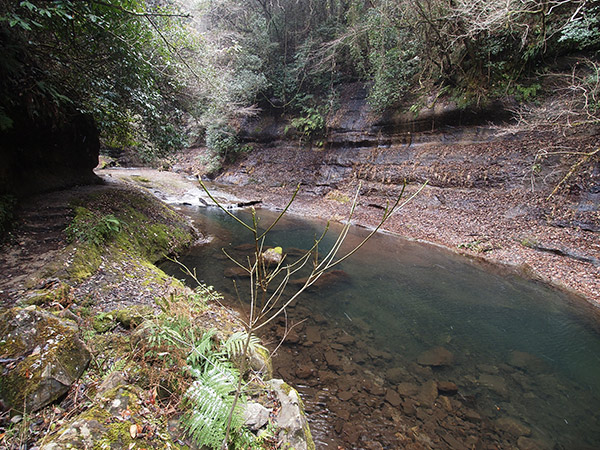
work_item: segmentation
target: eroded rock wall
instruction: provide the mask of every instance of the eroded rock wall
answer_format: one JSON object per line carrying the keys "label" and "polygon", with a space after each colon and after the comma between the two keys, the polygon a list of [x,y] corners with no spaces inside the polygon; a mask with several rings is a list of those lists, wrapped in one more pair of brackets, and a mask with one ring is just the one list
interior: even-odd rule
{"label": "eroded rock wall", "polygon": [[[320,196],[361,179],[366,193],[398,192],[405,182],[427,183],[445,195],[462,190],[491,192],[523,196],[543,202],[583,154],[594,150],[600,141],[600,131],[591,129],[564,134],[554,130],[523,131],[510,126],[509,104],[496,104],[464,111],[454,104],[438,102],[422,108],[418,115],[411,113],[399,113],[377,116],[369,109],[364,88],[359,85],[348,85],[344,91],[338,110],[327,118],[327,133],[322,146],[286,133],[286,118],[268,113],[245,124],[241,135],[256,149],[220,175],[220,180],[227,183],[274,188],[304,184],[303,190]],[[599,220],[597,214],[600,204],[600,165],[597,157],[577,169],[562,186],[560,202],[556,196],[547,205],[550,210],[568,203],[566,213],[570,218],[561,222],[596,231]]]}
{"label": "eroded rock wall", "polygon": [[98,165],[99,145],[99,133],[92,118],[76,111],[64,111],[60,114],[42,118],[31,117],[26,111],[17,111],[12,114],[14,121],[11,128],[0,132],[0,194],[5,193],[22,196],[83,184],[93,183],[98,180],[92,171]]}

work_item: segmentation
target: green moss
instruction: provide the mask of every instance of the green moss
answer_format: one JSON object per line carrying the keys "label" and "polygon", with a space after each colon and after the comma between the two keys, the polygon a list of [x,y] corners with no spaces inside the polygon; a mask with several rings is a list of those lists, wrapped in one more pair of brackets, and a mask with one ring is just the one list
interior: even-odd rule
{"label": "green moss", "polygon": [[76,283],[81,282],[93,275],[95,273],[102,262],[101,250],[97,245],[91,244],[83,244],[75,248],[75,252],[71,264],[67,267],[68,279]]}
{"label": "green moss", "polygon": [[62,282],[58,282],[47,288],[43,289],[35,289],[27,293],[27,296],[19,301],[19,304],[24,306],[33,305],[39,306],[44,305],[48,305],[53,303],[57,303],[65,307],[69,305],[72,301],[71,286]]}
{"label": "green moss", "polygon": [[155,311],[150,307],[145,305],[135,305],[124,309],[118,310],[114,312],[116,319],[124,328],[129,329],[134,328],[141,324],[145,320],[153,316]]}
{"label": "green moss", "polygon": [[109,331],[119,324],[128,329],[137,327],[140,324],[145,320],[153,316],[154,312],[152,308],[146,305],[135,305],[122,309],[99,313],[93,318],[92,323],[93,329],[98,333],[105,333]]}
{"label": "green moss", "polygon": [[290,392],[295,389],[293,388],[288,384],[284,382],[284,383],[281,384],[281,388],[285,393],[285,394],[289,396]]}
{"label": "green moss", "polygon": [[259,346],[254,347],[254,352],[257,353],[260,358],[263,362],[265,367],[265,372],[263,376],[264,379],[271,379],[273,375],[273,370],[271,357],[269,351],[265,347]]}
{"label": "green moss", "polygon": [[[66,231],[73,243],[62,252],[54,263],[50,264],[39,274],[38,279],[56,276],[73,283],[79,283],[94,275],[102,263],[103,256],[113,261],[126,260],[149,265],[185,247],[193,242],[194,237],[193,230],[185,218],[163,203],[147,194],[127,189],[114,189],[82,198],[73,203],[74,217]],[[163,280],[167,277],[162,274],[152,271]],[[36,284],[33,279],[30,288]]]}
{"label": "green moss", "polygon": [[303,427],[303,429],[306,441],[307,447],[308,450],[314,450],[316,449],[308,423],[309,422],[306,422]]}
{"label": "green moss", "polygon": [[130,178],[134,181],[142,183],[149,183],[151,180],[145,177],[138,175],[131,175]]}
{"label": "green moss", "polygon": [[4,337],[0,343],[0,353],[4,358],[17,360],[24,356],[13,369],[3,374],[0,386],[0,396],[13,408],[20,411],[24,405],[27,411],[35,410],[58,397],[56,390],[40,389],[40,386],[50,383],[58,368],[70,377],[77,378],[85,367],[77,367],[78,363],[84,362],[87,352],[77,338],[77,328],[51,315],[29,307],[28,309],[14,308],[0,315],[0,336]]}
{"label": "green moss", "polygon": [[98,333],[104,333],[110,330],[116,326],[115,317],[111,311],[110,313],[100,313],[95,316],[92,321],[92,326],[94,330]]}

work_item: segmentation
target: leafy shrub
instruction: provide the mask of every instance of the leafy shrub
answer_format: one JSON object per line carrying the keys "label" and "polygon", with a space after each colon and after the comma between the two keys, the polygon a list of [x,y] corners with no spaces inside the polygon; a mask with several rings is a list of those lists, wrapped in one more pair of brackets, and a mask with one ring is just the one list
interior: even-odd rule
{"label": "leafy shrub", "polygon": [[232,127],[226,124],[210,124],[206,131],[206,145],[208,149],[223,157],[225,159],[233,159],[238,154],[248,151],[251,147],[241,145],[236,132]]}
{"label": "leafy shrub", "polygon": [[301,138],[306,138],[310,139],[321,136],[325,133],[325,118],[319,109],[315,107],[308,107],[303,109],[303,115],[291,120],[290,124],[301,133]]}
{"label": "leafy shrub", "polygon": [[566,23],[561,32],[558,42],[571,47],[577,50],[584,50],[597,47],[600,43],[600,7],[593,7],[588,10],[587,14],[582,14]]}
{"label": "leafy shrub", "polygon": [[89,243],[98,246],[112,239],[121,231],[122,223],[118,218],[111,214],[101,216],[83,207],[76,207],[75,210],[76,215],[66,230],[68,238],[72,241],[77,241]]}

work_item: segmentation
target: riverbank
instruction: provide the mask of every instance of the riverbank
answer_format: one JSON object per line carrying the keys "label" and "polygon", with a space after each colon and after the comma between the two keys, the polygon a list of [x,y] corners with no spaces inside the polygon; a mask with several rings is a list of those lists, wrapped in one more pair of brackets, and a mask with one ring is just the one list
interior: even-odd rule
{"label": "riverbank", "polygon": [[[11,232],[2,244],[0,254],[0,355],[0,450],[23,448],[56,449],[109,447],[118,450],[137,448],[195,449],[200,438],[192,434],[185,414],[196,413],[196,406],[185,399],[196,381],[194,373],[185,369],[195,363],[187,358],[199,338],[208,332],[214,342],[214,353],[234,332],[243,330],[238,313],[221,305],[218,293],[206,288],[197,292],[159,270],[154,263],[204,238],[202,233],[195,230],[189,220],[133,182],[150,183],[147,178],[131,178],[127,184],[105,175],[104,183],[48,193],[20,200],[15,212]],[[260,438],[264,448],[292,443],[297,448],[311,449],[312,442],[302,410],[287,397],[297,393],[280,380],[271,380],[269,355],[252,351],[249,401],[244,418],[257,434],[270,421],[271,434]],[[169,174],[169,185],[184,186],[183,190],[171,189],[177,197],[189,188],[189,180],[177,185],[180,176]],[[284,415],[293,425],[282,423]]]}
{"label": "riverbank", "polygon": [[[509,311],[515,315],[510,324],[522,323],[529,308],[541,303],[551,307],[554,293],[544,289],[546,296],[536,299],[525,294],[528,290],[515,289],[511,298],[523,295],[523,312],[509,300],[497,302],[492,289],[481,288],[481,292],[493,294],[480,300],[485,306],[484,317],[475,319],[467,313],[453,319],[443,310],[453,301],[439,303],[422,321],[411,322],[411,307],[399,308],[399,318],[392,311],[378,315],[374,306],[383,296],[371,299],[368,292],[378,292],[375,287],[365,287],[365,281],[351,268],[345,265],[344,270],[354,274],[352,284],[364,288],[362,294],[350,294],[343,282],[310,301],[289,309],[286,316],[288,323],[299,323],[278,349],[274,364],[274,371],[297,386],[303,396],[319,448],[382,448],[439,448],[472,448],[552,448],[554,443],[575,443],[571,429],[558,437],[535,426],[558,423],[582,423],[566,410],[573,411],[582,403],[576,399],[579,394],[586,399],[591,395],[580,381],[564,400],[564,383],[555,377],[556,373],[543,368],[542,361],[526,353],[538,337],[543,341],[558,340],[562,349],[568,342],[552,331],[546,335],[530,329],[517,331],[506,325],[499,325],[495,320]],[[230,246],[229,253],[241,259],[244,246],[232,235],[218,226],[213,228],[217,242],[212,246],[203,246],[189,261],[199,261],[198,271],[208,280],[220,280],[227,266],[220,258],[222,246]],[[358,272],[377,273],[376,279],[400,280],[397,293],[402,291],[402,276],[395,277],[378,270],[375,265],[391,255],[398,261],[397,272],[410,267],[389,245],[375,251],[355,255],[353,259],[364,266]],[[494,345],[494,339],[485,332],[473,333],[476,339],[501,352],[489,360],[482,358],[483,351],[476,345],[461,347],[464,335],[457,331],[461,326],[473,322],[499,331],[503,343],[506,335],[517,341],[505,346]],[[446,367],[425,368],[415,349],[441,353],[440,344],[457,359]],[[436,275],[422,282],[435,293],[468,273],[470,264],[465,264],[465,270],[449,271],[452,281]],[[340,192],[326,201],[342,219],[350,205],[347,196]],[[112,175],[150,183],[153,173],[131,169],[113,171]],[[266,334],[265,341],[275,346],[286,333],[285,322],[276,324]],[[365,299],[369,313],[366,321],[349,304],[352,298]],[[523,410],[538,410],[537,405],[548,405],[551,397],[560,405],[531,416]],[[459,298],[477,298],[477,290],[467,283],[469,291],[454,291]],[[537,364],[525,368],[517,359],[524,356]],[[286,225],[298,235],[302,232],[293,224],[294,218],[289,216]],[[400,326],[395,332],[391,326],[382,326],[381,317]],[[447,263],[434,264],[435,260],[426,262],[448,273]],[[179,192],[202,194],[190,179],[190,191]],[[168,185],[172,174],[162,173],[158,177]],[[540,310],[534,316],[543,321],[549,319]],[[445,391],[448,381],[457,385],[450,390],[450,395]],[[258,215],[267,221],[270,214],[259,210]],[[384,339],[375,337],[382,330],[389,334]],[[417,305],[427,310],[426,301],[417,301]],[[192,207],[184,207],[193,216],[198,213]],[[298,202],[308,202],[311,197],[301,196]],[[435,329],[427,329],[427,323],[433,320]],[[554,355],[548,352],[541,352],[551,361]],[[434,321],[431,315],[440,314],[440,320]],[[222,292],[234,295],[230,287]],[[406,288],[408,298],[414,289]],[[535,334],[536,339],[527,336],[527,332]],[[280,201],[286,199],[284,188]],[[432,300],[444,298],[434,294]],[[528,408],[521,403],[523,395]],[[495,285],[498,293],[505,290]],[[395,353],[399,342],[402,350]],[[245,200],[260,200],[249,196]],[[230,285],[226,278],[222,285]],[[455,327],[443,322],[442,317]]]}
{"label": "riverbank", "polygon": [[[598,189],[600,174],[597,157],[585,159],[582,155],[591,154],[598,148],[598,134],[594,128],[562,133],[552,130],[524,131],[486,127],[442,129],[427,133],[402,133],[386,136],[385,142],[377,142],[377,135],[365,143],[348,141],[348,131],[333,133],[328,146],[314,147],[284,140],[257,144],[252,152],[245,154],[219,174],[215,181],[230,185],[232,192],[246,200],[262,200],[265,207],[282,208],[299,182],[303,186],[291,210],[297,214],[342,220],[347,216],[350,201],[360,184],[360,196],[354,223],[365,226],[374,226],[382,215],[381,207],[400,193],[405,180],[409,181],[406,194],[414,193],[423,182],[429,183],[421,193],[388,221],[384,228],[403,237],[433,243],[470,257],[480,259],[581,295],[596,306],[600,306],[600,199]],[[189,162],[207,159],[203,149],[191,149],[174,168],[184,173],[201,174],[202,168]]]}
{"label": "riverbank", "polygon": [[[428,186],[392,216],[382,229],[409,239],[435,244],[466,256],[498,265],[499,269],[518,273],[524,276],[545,282],[580,296],[600,308],[600,280],[598,264],[600,260],[600,243],[596,232],[553,225],[534,211],[545,208],[539,197],[523,192],[498,189],[444,189]],[[144,187],[168,202],[194,204],[203,193],[192,174],[180,167],[181,173],[160,172],[149,169],[108,169],[97,172],[101,175],[120,178]],[[360,183],[355,181],[346,183],[322,195],[315,193],[314,187],[302,186],[289,211],[295,214],[343,222],[348,216],[352,200]],[[227,184],[221,188],[242,202],[261,201],[260,206],[272,209],[282,209],[294,193],[295,186],[270,186],[254,183],[242,185]],[[381,208],[395,199],[394,193],[399,190],[390,189],[389,193],[383,193],[368,182],[362,182],[358,203],[353,221],[357,226],[374,227],[383,213]],[[421,187],[413,182],[407,188],[403,199],[407,199]],[[226,172],[222,178],[231,177],[231,172]]]}
{"label": "riverbank", "polygon": [[[394,214],[382,229],[405,238],[435,244],[466,256],[501,266],[504,270],[516,272],[526,277],[536,279],[583,297],[600,308],[600,278],[599,274],[600,246],[597,233],[582,230],[549,225],[542,219],[531,219],[526,215],[537,206],[527,195],[487,190],[455,190],[450,192],[432,187],[425,187],[423,191]],[[351,183],[323,196],[300,192],[290,210],[296,214],[327,219],[346,220],[350,202],[359,184]],[[293,192],[292,187],[236,186],[231,188],[234,193],[246,201],[261,199],[264,207],[279,209],[284,207]],[[368,185],[363,187],[353,222],[359,226],[375,227],[383,213],[381,207],[394,200],[393,196],[368,193]],[[404,198],[410,197],[421,185],[413,184],[406,189]]]}

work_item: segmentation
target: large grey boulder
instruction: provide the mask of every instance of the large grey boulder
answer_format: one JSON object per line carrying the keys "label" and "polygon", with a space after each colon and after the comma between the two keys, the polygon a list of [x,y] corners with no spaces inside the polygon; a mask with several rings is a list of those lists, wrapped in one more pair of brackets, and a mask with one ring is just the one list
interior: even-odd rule
{"label": "large grey boulder", "polygon": [[0,353],[1,357],[0,398],[6,406],[20,412],[32,412],[44,407],[64,395],[85,370],[91,358],[89,351],[78,337],[78,328],[74,322],[59,318],[47,312],[42,311],[33,306],[25,308],[13,308],[0,313]]}

